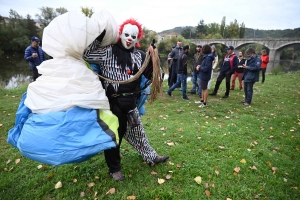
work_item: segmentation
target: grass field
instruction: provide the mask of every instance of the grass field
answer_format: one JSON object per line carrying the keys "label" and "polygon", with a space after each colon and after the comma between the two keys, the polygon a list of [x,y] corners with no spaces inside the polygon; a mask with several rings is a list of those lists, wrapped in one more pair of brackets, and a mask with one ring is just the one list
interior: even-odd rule
{"label": "grass field", "polygon": [[[244,107],[240,102],[243,98],[243,92],[237,90],[231,91],[229,99],[222,99],[225,90],[225,83],[221,83],[221,88],[217,96],[208,97],[208,107],[200,109],[194,101],[200,99],[195,95],[190,95],[191,101],[185,101],[181,99],[181,92],[176,90],[171,98],[163,93],[155,103],[146,105],[147,111],[146,115],[142,117],[143,123],[152,146],[162,155],[169,155],[171,159],[167,162],[150,168],[138,154],[125,140],[121,147],[123,173],[126,177],[126,181],[118,183],[113,181],[107,174],[108,170],[102,153],[83,163],[58,166],[45,165],[28,159],[22,156],[19,151],[6,142],[8,132],[14,125],[15,115],[21,96],[26,90],[26,86],[11,90],[0,89],[0,200],[21,200],[42,199],[46,200],[77,199],[139,199],[143,200],[184,199],[206,199],[227,200],[252,199],[293,200],[300,199],[300,76],[298,72],[276,75],[267,75],[265,84],[258,83],[254,84],[254,95],[251,107]],[[55,190],[55,186],[59,181],[63,184],[61,188]],[[188,91],[192,88],[189,81]],[[167,86],[165,81],[164,89],[166,92]],[[44,167],[38,169],[39,164]]]}

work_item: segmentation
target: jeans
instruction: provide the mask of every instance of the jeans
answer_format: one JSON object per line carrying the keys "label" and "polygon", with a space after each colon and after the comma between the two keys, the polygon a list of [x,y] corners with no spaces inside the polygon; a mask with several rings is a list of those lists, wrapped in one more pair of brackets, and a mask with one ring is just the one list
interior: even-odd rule
{"label": "jeans", "polygon": [[244,82],[244,86],[245,100],[246,103],[251,104],[253,93],[253,86],[255,82]]}
{"label": "jeans", "polygon": [[184,98],[188,97],[186,95],[186,87],[187,79],[187,75],[183,74],[177,74],[177,80],[175,84],[171,86],[167,92],[171,94],[171,92],[181,84],[182,84],[182,97]]}
{"label": "jeans", "polygon": [[193,85],[191,92],[196,92],[196,88],[198,88],[197,77],[197,73],[193,72],[192,73],[192,80],[191,78]]}
{"label": "jeans", "polygon": [[200,77],[200,73],[198,73],[197,76],[198,92],[198,95],[201,95],[202,94],[201,81]]}
{"label": "jeans", "polygon": [[170,83],[170,87],[176,83],[177,79],[177,75],[176,71],[177,67],[177,60],[173,60],[173,63],[171,69],[171,74]]}

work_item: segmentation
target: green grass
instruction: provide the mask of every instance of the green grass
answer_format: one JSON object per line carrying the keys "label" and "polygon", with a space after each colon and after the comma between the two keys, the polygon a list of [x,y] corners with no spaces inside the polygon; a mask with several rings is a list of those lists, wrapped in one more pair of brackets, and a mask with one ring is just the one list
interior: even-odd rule
{"label": "green grass", "polygon": [[[252,107],[245,107],[240,104],[244,93],[237,90],[231,91],[229,99],[222,99],[225,83],[221,83],[221,88],[217,96],[208,96],[208,108],[200,109],[194,100],[200,100],[196,95],[188,96],[193,100],[187,101],[182,100],[180,91],[174,91],[172,98],[162,93],[155,103],[146,105],[147,111],[146,115],[142,117],[143,123],[152,146],[162,155],[169,155],[171,159],[166,163],[151,167],[144,163],[138,153],[125,141],[121,145],[122,163],[122,169],[127,181],[120,183],[114,182],[107,174],[107,167],[102,153],[83,163],[57,166],[44,165],[43,169],[36,168],[41,164],[23,157],[18,150],[6,143],[7,133],[14,125],[15,115],[22,93],[26,91],[26,87],[10,90],[0,89],[0,125],[0,188],[0,200],[23,199],[50,199],[54,200],[69,199],[125,199],[129,196],[136,196],[136,199],[146,200],[151,199],[212,199],[223,200],[227,198],[234,199],[266,199],[291,200],[300,199],[300,130],[300,72],[276,75],[267,75],[265,84],[255,83]],[[62,181],[63,187],[55,190],[55,185],[58,181]],[[199,175],[203,181],[198,185],[194,179]],[[106,194],[111,188],[115,188],[115,194]],[[163,184],[158,184],[158,178],[166,180]],[[96,183],[93,187],[87,187],[90,182]],[[238,173],[233,170],[237,167],[241,168]],[[21,159],[19,163],[14,163],[17,158]],[[167,174],[171,175],[170,179],[165,178]],[[167,86],[165,81],[164,89],[166,92]],[[173,142],[173,147],[166,144]],[[187,89],[191,88],[190,81]],[[151,174],[152,170],[158,174]],[[243,158],[247,163],[242,163]],[[82,191],[84,196],[80,197]],[[77,178],[77,182],[72,181]],[[12,161],[6,164],[8,160]]]}

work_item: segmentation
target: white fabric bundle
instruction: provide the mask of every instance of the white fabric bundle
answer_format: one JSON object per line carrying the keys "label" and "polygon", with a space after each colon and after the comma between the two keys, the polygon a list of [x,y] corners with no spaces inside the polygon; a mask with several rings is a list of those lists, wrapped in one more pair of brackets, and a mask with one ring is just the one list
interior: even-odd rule
{"label": "white fabric bundle", "polygon": [[95,13],[90,19],[82,14],[72,11],[56,17],[44,30],[42,42],[44,51],[53,58],[42,63],[38,68],[38,72],[42,75],[34,82],[29,85],[27,92],[27,97],[24,102],[27,107],[31,109],[33,113],[46,113],[60,111],[65,111],[73,107],[77,106],[90,109],[109,109],[109,104],[103,88],[97,76],[86,66],[85,61],[81,58],[86,47],[94,41],[105,29],[106,33],[101,46],[116,43],[118,34],[118,27],[116,21],[109,12],[104,10],[99,13]]}

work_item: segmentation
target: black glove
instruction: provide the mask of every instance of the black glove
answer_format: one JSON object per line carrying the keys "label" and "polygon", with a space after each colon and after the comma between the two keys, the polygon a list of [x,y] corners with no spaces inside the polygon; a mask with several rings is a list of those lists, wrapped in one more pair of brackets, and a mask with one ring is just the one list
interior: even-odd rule
{"label": "black glove", "polygon": [[105,28],[102,33],[96,38],[97,41],[101,43],[106,33],[106,32]]}

